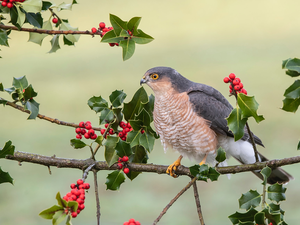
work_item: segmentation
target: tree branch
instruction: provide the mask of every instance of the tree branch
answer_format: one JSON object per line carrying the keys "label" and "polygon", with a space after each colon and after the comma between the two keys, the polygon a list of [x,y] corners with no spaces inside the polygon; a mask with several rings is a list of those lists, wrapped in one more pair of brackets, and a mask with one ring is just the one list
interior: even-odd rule
{"label": "tree branch", "polygon": [[50,34],[48,35],[55,34],[75,34],[85,34],[92,35],[92,36],[96,34],[100,35],[103,32],[99,32],[99,31],[96,33],[95,34],[88,30],[84,31],[62,30],[49,30],[33,28],[22,28],[18,29],[17,27],[13,26],[9,26],[1,24],[0,23],[0,28],[6,30],[11,30],[20,31],[36,33],[43,34]]}
{"label": "tree branch", "polygon": [[98,188],[97,175],[97,171],[95,170],[93,170],[94,175],[94,179],[95,193],[96,201],[97,213],[96,211],[97,219],[97,225],[100,225],[100,215],[101,217],[100,208],[100,204],[99,195]]}
{"label": "tree branch", "polygon": [[[15,151],[14,155],[7,155],[6,159],[22,162],[26,162],[48,166],[55,166],[59,168],[75,168],[83,170],[95,162],[93,159],[89,159],[81,160],[65,158],[59,158],[55,156],[50,157],[37,154]],[[300,162],[300,156],[293,157],[287,158],[276,160],[278,159],[271,160],[269,161],[250,164],[222,167],[217,167],[216,170],[221,174],[232,174],[262,169],[266,166],[273,168],[298,163]],[[131,171],[140,172],[150,172],[160,174],[166,174],[167,167],[169,166],[150,164],[134,163],[130,163],[130,167]],[[109,167],[105,161],[97,161],[93,169],[98,170],[117,170],[117,163]],[[184,175],[191,176],[189,168],[181,165],[178,168],[176,172],[179,175]]]}
{"label": "tree branch", "polygon": [[200,203],[199,196],[197,188],[197,185],[195,181],[193,184],[194,195],[196,203],[197,209],[198,214],[200,223],[201,225],[205,225],[201,209],[201,205]]}

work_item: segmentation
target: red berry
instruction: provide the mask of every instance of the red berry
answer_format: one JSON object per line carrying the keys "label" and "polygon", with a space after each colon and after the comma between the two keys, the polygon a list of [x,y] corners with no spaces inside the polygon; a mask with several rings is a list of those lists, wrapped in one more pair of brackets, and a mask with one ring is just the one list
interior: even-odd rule
{"label": "red berry", "polygon": [[136,225],[136,223],[134,222],[132,222],[127,225]]}
{"label": "red berry", "polygon": [[106,130],[105,129],[101,129],[101,131],[100,131],[102,135],[104,134]]}
{"label": "red berry", "polygon": [[78,197],[83,200],[85,199],[85,195],[83,194],[82,194]]}
{"label": "red berry", "polygon": [[52,21],[52,22],[56,24],[58,21],[58,19],[57,18],[53,18]]}
{"label": "red berry", "polygon": [[119,46],[119,43],[115,43],[116,46]]}
{"label": "red berry", "polygon": [[82,210],[86,207],[85,206],[84,204],[80,204],[79,206],[78,204],[78,209]]}
{"label": "red berry", "polygon": [[142,224],[138,221],[135,221],[135,225],[140,225]]}
{"label": "red berry", "polygon": [[123,156],[122,160],[123,162],[127,162],[128,160],[128,156]]}
{"label": "red berry", "polygon": [[65,195],[68,197],[70,197],[72,194],[73,193],[69,192]]}
{"label": "red berry", "polygon": [[141,130],[141,134],[144,134],[145,131],[143,130]]}
{"label": "red berry", "polygon": [[247,95],[247,91],[243,88],[241,89],[241,93],[245,94],[246,95]]}
{"label": "red berry", "polygon": [[104,32],[108,32],[110,30],[107,28],[103,28],[102,31]]}
{"label": "red berry", "polygon": [[117,167],[120,171],[123,167],[123,164],[122,163],[119,163],[118,162]]}
{"label": "red berry", "polygon": [[82,210],[77,209],[77,216],[81,211]]}
{"label": "red berry", "polygon": [[226,83],[227,83],[231,80],[227,77],[226,77],[222,80]]}
{"label": "red berry", "polygon": [[98,137],[97,134],[95,134],[91,136],[91,139],[94,140]]}
{"label": "red berry", "polygon": [[232,93],[232,89],[230,89],[229,92]]}
{"label": "red berry", "polygon": [[128,124],[127,122],[126,127],[128,128],[132,128],[129,122]]}
{"label": "red berry", "polygon": [[85,126],[84,122],[80,122],[79,125],[79,127],[84,128]]}
{"label": "red berry", "polygon": [[72,212],[71,215],[74,219],[75,218],[77,217],[77,212]]}
{"label": "red berry", "polygon": [[4,1],[0,4],[4,7],[8,6],[7,5],[7,2],[4,2]]}
{"label": "red berry", "polygon": [[91,29],[92,33],[96,33],[97,31],[98,30],[94,27]]}
{"label": "red berry", "polygon": [[76,195],[72,195],[71,197],[74,201],[75,199],[76,201],[77,197]]}
{"label": "red berry", "polygon": [[231,80],[235,79],[235,74],[233,73],[232,72],[229,76],[229,77]]}
{"label": "red berry", "polygon": [[77,134],[76,137],[78,139],[82,139],[82,135],[81,134]]}
{"label": "red berry", "polygon": [[89,129],[91,130],[88,130],[88,134],[91,136],[92,136],[96,133],[95,132],[93,129]]}
{"label": "red berry", "polygon": [[84,189],[84,184],[81,184],[81,186],[80,184],[78,188],[80,189]]}
{"label": "red berry", "polygon": [[130,132],[130,128],[126,127],[126,128],[122,131],[126,133]]}
{"label": "red berry", "polygon": [[123,172],[126,174],[130,173],[129,172],[129,168],[124,168]]}
{"label": "red berry", "polygon": [[85,185],[84,189],[89,189],[90,188],[90,184],[88,183],[84,183],[84,187]]}
{"label": "red berry", "polygon": [[240,91],[240,86],[239,85],[235,85],[234,88],[234,90],[238,91],[239,89]]}
{"label": "red berry", "polygon": [[113,135],[114,133],[113,129],[111,128],[110,127],[109,134]]}
{"label": "red berry", "polygon": [[83,128],[82,127],[81,132],[82,135],[86,134],[86,130]]}
{"label": "red berry", "polygon": [[107,32],[102,32],[102,36],[104,36],[106,33]]}
{"label": "red berry", "polygon": [[87,124],[87,123],[90,124],[92,123],[89,121],[84,122]]}
{"label": "red berry", "polygon": [[113,30],[113,27],[108,27],[109,30]]}
{"label": "red berry", "polygon": [[84,183],[85,182],[81,179],[78,179],[77,182],[78,185],[80,185]]}
{"label": "red berry", "polygon": [[232,83],[234,84],[232,85],[237,85],[241,82],[237,79],[234,79]]}
{"label": "red berry", "polygon": [[108,44],[112,47],[115,46],[115,43],[110,43]]}
{"label": "red berry", "polygon": [[118,136],[122,138],[124,136],[123,132],[119,132]]}
{"label": "red berry", "polygon": [[121,157],[119,157],[118,161],[119,163],[123,162]]}
{"label": "red berry", "polygon": [[105,125],[105,127],[106,129],[109,125],[107,122]]}
{"label": "red berry", "polygon": [[126,137],[125,136],[121,138],[123,141],[126,141]]}
{"label": "red berry", "polygon": [[8,2],[7,5],[8,8],[12,8],[13,6],[14,5],[10,2]]}
{"label": "red berry", "polygon": [[84,136],[86,139],[89,139],[90,137],[88,133],[85,133]]}
{"label": "red berry", "polygon": [[75,201],[77,201],[79,205],[82,204],[84,204],[84,200],[80,198],[79,198]]}
{"label": "red berry", "polygon": [[129,225],[129,222],[127,221],[122,224],[124,225]]}
{"label": "red berry", "polygon": [[124,124],[126,127],[126,123],[122,121],[119,123],[119,126],[123,128]]}
{"label": "red berry", "polygon": [[76,128],[75,131],[78,135],[79,134],[81,133],[81,128]]}
{"label": "red berry", "polygon": [[80,194],[82,195],[83,194],[84,195],[85,194],[85,190],[83,189],[79,189]]}
{"label": "red berry", "polygon": [[88,130],[92,129],[91,123],[85,123],[85,128]]}
{"label": "red berry", "polygon": [[105,26],[106,26],[104,22],[100,22],[99,25],[100,30],[101,29],[105,28]]}
{"label": "red berry", "polygon": [[76,184],[74,183],[73,183],[70,185],[71,189],[72,189],[76,188]]}
{"label": "red berry", "polygon": [[76,195],[77,196],[79,192],[77,188],[73,189],[72,188],[71,193],[72,195]]}
{"label": "red berry", "polygon": [[242,89],[243,88],[243,84],[241,83],[239,83],[240,88]]}
{"label": "red berry", "polygon": [[131,223],[135,223],[135,219],[131,218],[131,220],[130,218],[128,222]]}

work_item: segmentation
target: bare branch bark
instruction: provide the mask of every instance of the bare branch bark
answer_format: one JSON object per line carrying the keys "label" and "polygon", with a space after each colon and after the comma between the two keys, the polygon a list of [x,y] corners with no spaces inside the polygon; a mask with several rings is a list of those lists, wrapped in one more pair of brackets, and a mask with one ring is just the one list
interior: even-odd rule
{"label": "bare branch bark", "polygon": [[199,220],[201,225],[205,225],[201,209],[201,205],[200,203],[199,196],[197,188],[197,184],[195,181],[193,184],[194,195],[196,203],[197,209]]}
{"label": "bare branch bark", "polygon": [[96,203],[97,213],[96,211],[97,221],[97,225],[100,225],[100,215],[101,217],[100,208],[100,204],[99,195],[98,188],[97,175],[97,171],[95,170],[93,170],[94,176],[94,181],[95,191]]}

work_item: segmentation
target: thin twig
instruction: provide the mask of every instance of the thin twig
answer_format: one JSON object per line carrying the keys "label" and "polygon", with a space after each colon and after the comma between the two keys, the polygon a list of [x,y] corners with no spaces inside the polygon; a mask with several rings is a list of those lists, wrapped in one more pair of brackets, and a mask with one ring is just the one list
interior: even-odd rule
{"label": "thin twig", "polygon": [[256,146],[252,133],[249,126],[248,122],[246,122],[246,126],[248,133],[250,137],[251,142],[254,150],[256,162],[259,162],[258,152]]}
{"label": "thin twig", "polygon": [[195,177],[178,193],[170,202],[163,210],[158,217],[154,222],[153,225],[155,225],[159,222],[162,217],[173,204],[182,194],[192,186],[195,181],[196,181],[197,177]]}
{"label": "thin twig", "polygon": [[86,168],[83,174],[82,179],[84,182],[85,180],[86,179],[89,172],[95,165],[97,163],[94,163],[92,164],[88,167]]}
{"label": "thin twig", "polygon": [[200,203],[199,196],[197,188],[197,184],[195,181],[193,184],[194,195],[196,203],[197,209],[198,214],[200,222],[201,225],[205,225],[201,209],[201,205]]}
{"label": "thin twig", "polygon": [[99,194],[98,190],[97,175],[97,171],[95,170],[93,170],[94,175],[94,179],[95,193],[96,200],[97,210],[96,214],[97,216],[97,225],[100,225],[100,215],[101,217],[100,209],[100,205]]}

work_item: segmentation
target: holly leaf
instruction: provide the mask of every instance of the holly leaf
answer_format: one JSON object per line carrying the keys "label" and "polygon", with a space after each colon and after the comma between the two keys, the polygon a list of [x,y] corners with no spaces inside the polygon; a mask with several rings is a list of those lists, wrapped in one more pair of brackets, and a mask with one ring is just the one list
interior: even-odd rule
{"label": "holly leaf", "polygon": [[216,159],[219,163],[225,161],[226,159],[226,154],[225,150],[221,147],[219,147],[217,151],[217,154]]}
{"label": "holly leaf", "polygon": [[300,75],[300,59],[296,58],[292,59],[290,58],[288,59],[283,61],[282,65],[282,69],[287,69],[286,74],[292,76],[290,77],[295,77]]}
{"label": "holly leaf", "polygon": [[25,87],[25,90],[23,94],[24,96],[25,101],[26,101],[32,98],[37,96],[37,94],[32,87],[31,83],[26,89]]}
{"label": "holly leaf", "polygon": [[288,112],[295,112],[297,111],[300,104],[300,98],[296,99],[292,99],[286,98],[283,100],[283,105],[282,109]]}
{"label": "holly leaf", "polygon": [[94,96],[88,100],[88,103],[89,107],[97,113],[102,111],[103,110],[108,108],[108,104],[107,101],[100,96],[98,97]]}
{"label": "holly leaf", "polygon": [[300,140],[297,147],[297,150],[300,150]]}
{"label": "holly leaf", "polygon": [[19,24],[18,23],[18,12],[16,7],[12,7],[9,11],[11,20],[9,21],[14,25],[20,30],[21,28]]}
{"label": "holly leaf", "polygon": [[139,113],[140,114],[136,115],[135,119],[137,119],[143,122],[143,125],[148,126],[149,126],[151,122],[151,118],[148,112],[143,108],[142,109]]}
{"label": "holly leaf", "polygon": [[29,117],[26,119],[35,119],[37,116],[39,112],[39,106],[40,104],[35,101],[36,100],[31,99],[27,101],[26,101],[25,105],[25,109],[27,109],[31,112]]}
{"label": "holly leaf", "polygon": [[62,200],[61,196],[59,191],[56,196],[56,199],[58,203],[58,205],[65,208],[67,206],[67,202],[63,199]]}
{"label": "holly leaf", "polygon": [[8,40],[8,36],[6,31],[5,30],[1,30],[0,28],[0,45],[3,45],[9,47]]}
{"label": "holly leaf", "polygon": [[264,212],[261,212],[257,213],[254,217],[255,223],[258,224],[265,224],[265,213]]}
{"label": "holly leaf", "polygon": [[41,12],[42,8],[43,5],[42,0],[27,0],[22,3],[21,4],[22,8],[27,12],[29,12],[36,13]]}
{"label": "holly leaf", "polygon": [[26,14],[21,10],[19,5],[15,5],[17,12],[18,16],[17,19],[17,23],[21,28],[24,23],[26,18]]}
{"label": "holly leaf", "polygon": [[154,40],[154,38],[147,34],[142,31],[142,30],[139,29],[137,30],[138,34],[134,35],[131,40],[133,40],[135,43],[140,44],[146,44]]}
{"label": "holly leaf", "polygon": [[7,101],[1,98],[0,99],[0,104],[4,104],[2,105],[5,106],[7,102]]}
{"label": "holly leaf", "polygon": [[272,171],[272,169],[267,166],[263,168],[260,172],[263,176],[264,179],[262,185],[266,185],[267,183],[267,178],[271,175]]}
{"label": "holly leaf", "polygon": [[59,48],[60,50],[59,39],[59,35],[61,34],[55,34],[51,40],[50,42],[52,47],[50,51],[47,53],[53,53],[57,51]]}
{"label": "holly leaf", "polygon": [[5,88],[4,91],[8,92],[10,94],[14,92],[16,90],[15,87],[10,87],[12,88]]}
{"label": "holly leaf", "polygon": [[133,53],[134,55],[135,47],[135,41],[129,38],[128,39],[120,41],[119,44],[122,47],[123,51],[122,58],[123,56],[123,61],[125,61],[132,57]]}
{"label": "holly leaf", "polygon": [[220,175],[221,174],[217,171],[216,170],[215,168],[211,167],[209,167],[208,179],[209,178],[213,183],[213,181],[217,181]]}
{"label": "holly leaf", "polygon": [[139,138],[139,145],[143,146],[149,153],[153,150],[155,139],[153,135],[146,132],[143,134],[142,134],[139,132],[140,133]]}
{"label": "holly leaf", "polygon": [[267,191],[268,195],[268,197],[270,200],[278,202],[281,201],[285,200],[286,199],[285,195],[286,189],[282,184],[275,183],[277,184],[274,184],[268,187]]}
{"label": "holly leaf", "polygon": [[109,97],[111,103],[113,107],[117,107],[121,106],[121,105],[123,102],[127,95],[126,93],[125,93],[121,90],[115,90]]}
{"label": "holly leaf", "polygon": [[150,122],[154,121],[153,120],[153,116],[154,104],[155,98],[152,94],[148,97],[148,101],[146,102],[141,102],[140,107],[138,111],[140,112],[143,108],[144,109],[149,113],[150,117]]}
{"label": "holly leaf", "polygon": [[[140,146],[138,145],[132,148],[133,154],[132,153],[129,157],[129,161],[135,163],[147,163],[148,157],[147,153],[143,146]],[[131,180],[135,179],[141,172],[135,172],[130,170],[130,171],[126,176]]]}
{"label": "holly leaf", "polygon": [[233,214],[228,217],[233,224],[239,224],[241,222],[250,222],[254,221],[254,218],[256,214],[258,211],[252,208],[245,213],[241,213],[237,212]]}
{"label": "holly leaf", "polygon": [[106,32],[104,36],[102,37],[101,42],[106,43],[118,43],[123,40],[124,40],[124,37],[121,37],[116,35],[114,30],[112,30],[107,32]]}
{"label": "holly leaf", "polygon": [[100,120],[100,126],[101,124],[110,123],[112,120],[113,122],[114,117],[114,113],[113,110],[109,109],[110,108],[106,108],[102,110],[101,113],[100,118],[99,116]]}
{"label": "holly leaf", "polygon": [[140,131],[143,126],[143,122],[139,120],[129,120],[129,122],[134,131]]}
{"label": "holly leaf", "polygon": [[261,200],[261,196],[257,191],[251,190],[244,194],[243,193],[239,201],[239,206],[240,208],[248,210],[252,207],[253,208],[257,207],[260,204]]}
{"label": "holly leaf", "polygon": [[[63,30],[67,31],[70,30],[74,31],[78,31],[78,28],[75,28],[73,27],[68,23],[63,20],[61,23],[59,30]],[[76,34],[77,35],[69,34],[68,35],[64,35],[64,37],[68,39],[69,41],[73,43],[78,41],[80,37],[80,35]]]}
{"label": "holly leaf", "polygon": [[242,110],[239,108],[234,108],[227,119],[226,117],[227,122],[228,120],[228,128],[233,132],[234,136],[234,140],[236,141],[240,139],[244,136],[244,128],[247,121],[247,118],[243,118],[242,120]]}
{"label": "holly leaf", "polygon": [[254,118],[258,124],[260,122],[265,119],[264,118],[263,116],[257,114],[258,106],[260,104],[258,104],[253,96],[251,97],[244,94],[238,93],[237,97],[237,101],[239,106],[241,110],[241,119],[244,119],[250,117],[254,117]]}
{"label": "holly leaf", "polygon": [[101,146],[103,141],[103,137],[101,134],[100,136],[97,136],[96,140],[95,138],[95,142],[99,144]]}
{"label": "holly leaf", "polygon": [[140,141],[140,137],[142,134],[138,131],[132,131],[127,134],[127,137],[126,141],[129,142],[131,147],[133,147],[140,144],[139,139]]}
{"label": "holly leaf", "polygon": [[43,19],[40,13],[27,13],[26,11],[26,21],[35,27],[42,28],[43,24]]}
{"label": "holly leaf", "polygon": [[285,97],[291,99],[296,99],[300,98],[300,80],[296,80],[291,86],[287,88],[284,94]]}
{"label": "holly leaf", "polygon": [[119,138],[117,137],[108,136],[106,142],[104,143],[105,149],[105,159],[109,167],[115,163],[116,162],[117,162],[119,157],[118,156],[115,149],[117,144],[119,140]]}
{"label": "holly leaf", "polygon": [[117,170],[119,171],[115,171],[109,174],[108,175],[106,181],[107,189],[112,190],[117,190],[119,189],[121,184],[125,181],[125,177],[122,171],[123,170]]}
{"label": "holly leaf", "polygon": [[76,212],[78,208],[78,202],[76,201],[68,201],[67,203],[67,207],[71,208],[71,210]]}
{"label": "holly leaf", "polygon": [[119,36],[123,28],[125,30],[129,29],[127,27],[127,22],[122,20],[118,17],[112,14],[110,14],[110,20],[111,24],[114,29],[112,30],[115,32],[116,36]]}
{"label": "holly leaf", "polygon": [[26,76],[21,76],[23,77],[15,78],[14,76],[12,85],[13,85],[17,90],[18,88],[22,90],[26,88],[27,86],[28,88],[28,82],[26,78]]}
{"label": "holly leaf", "polygon": [[264,212],[266,218],[268,218],[268,220],[273,222],[275,224],[279,224],[283,225],[284,224],[280,223],[282,221],[281,217],[282,219],[282,216],[280,212],[279,211],[275,212],[272,212],[271,207],[270,209],[267,205],[261,212]]}
{"label": "holly leaf", "polygon": [[42,1],[42,10],[48,10],[52,5],[52,3],[47,1]]}
{"label": "holly leaf", "polygon": [[[29,39],[28,41],[41,45],[43,40],[47,35],[48,37],[48,34],[42,34],[30,32],[29,35]],[[52,24],[50,20],[49,20],[43,23],[42,29],[48,30],[52,30],[53,28],[52,29]]]}
{"label": "holly leaf", "polygon": [[63,210],[58,210],[60,211],[55,212],[53,216],[52,223],[54,225],[58,225],[60,223],[66,218],[67,214],[65,214]]}
{"label": "holly leaf", "polygon": [[39,215],[40,216],[45,219],[53,219],[54,214],[59,211],[63,211],[64,209],[64,207],[55,205],[47,209],[42,211]]}
{"label": "holly leaf", "polygon": [[115,147],[116,152],[119,157],[128,156],[130,156],[132,154],[132,150],[130,146],[130,144],[125,142],[120,139],[119,140]]}
{"label": "holly leaf", "polygon": [[3,183],[7,182],[13,184],[13,178],[10,176],[8,172],[4,172],[1,168],[0,166],[0,184]]}
{"label": "holly leaf", "polygon": [[144,88],[142,87],[137,90],[132,99],[129,103],[124,103],[124,106],[123,113],[126,121],[128,121],[132,119],[134,119],[135,115],[138,114],[139,109],[141,104],[147,102],[148,102],[148,97],[146,92]]}
{"label": "holly leaf", "polygon": [[74,1],[71,3],[64,3],[64,2],[57,6],[57,11],[66,10],[72,10],[72,8],[73,4],[77,4],[76,0],[74,3]]}
{"label": "holly leaf", "polygon": [[2,147],[4,148],[0,150],[0,158],[4,158],[8,155],[12,155],[14,154],[15,146],[11,144],[13,143],[11,141],[7,141],[9,142],[6,142],[4,147]]}
{"label": "holly leaf", "polygon": [[86,147],[84,146],[89,146],[82,141],[78,139],[71,139],[70,141],[70,145],[75,149],[80,149]]}

